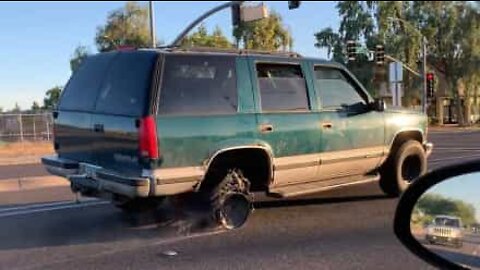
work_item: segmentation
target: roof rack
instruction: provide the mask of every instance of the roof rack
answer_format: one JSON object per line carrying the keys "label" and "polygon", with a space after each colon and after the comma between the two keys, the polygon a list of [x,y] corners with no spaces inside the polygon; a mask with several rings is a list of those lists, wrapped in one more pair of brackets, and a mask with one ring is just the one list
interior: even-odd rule
{"label": "roof rack", "polygon": [[255,54],[258,55],[269,55],[282,56],[296,58],[301,58],[302,56],[301,54],[294,52],[271,51],[253,50],[242,49],[222,48],[200,47],[175,47],[167,48],[163,47],[163,48],[159,47],[162,49],[173,52],[202,52],[223,53],[227,53],[243,55]]}

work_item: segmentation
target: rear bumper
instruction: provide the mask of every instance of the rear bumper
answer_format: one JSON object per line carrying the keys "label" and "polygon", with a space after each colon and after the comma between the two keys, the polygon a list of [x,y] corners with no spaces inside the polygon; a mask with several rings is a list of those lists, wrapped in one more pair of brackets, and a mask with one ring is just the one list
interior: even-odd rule
{"label": "rear bumper", "polygon": [[169,169],[153,171],[143,171],[141,177],[127,177],[119,174],[91,164],[83,163],[61,158],[55,155],[42,158],[42,162],[48,172],[52,174],[66,178],[71,182],[71,187],[74,192],[84,192],[92,195],[91,196],[101,197],[105,194],[114,194],[123,195],[131,198],[140,197],[173,195],[193,191],[201,176],[200,171],[195,170]]}
{"label": "rear bumper", "polygon": [[432,144],[434,143],[429,142],[425,142],[423,145],[423,147],[425,151],[427,158],[430,156],[433,150],[434,145]]}
{"label": "rear bumper", "polygon": [[122,195],[133,198],[136,197],[147,197],[150,193],[150,179],[147,177],[126,177],[107,171],[102,168],[61,158],[57,156],[48,156],[41,159],[43,164],[48,172],[55,175],[67,178],[71,183],[71,187],[73,191],[81,191],[99,193],[110,193]]}

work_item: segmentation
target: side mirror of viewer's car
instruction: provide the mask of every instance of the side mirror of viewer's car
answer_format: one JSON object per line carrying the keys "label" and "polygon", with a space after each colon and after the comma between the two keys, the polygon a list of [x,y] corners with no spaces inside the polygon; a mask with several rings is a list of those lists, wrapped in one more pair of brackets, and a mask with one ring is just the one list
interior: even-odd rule
{"label": "side mirror of viewer's car", "polygon": [[480,236],[473,232],[480,224],[480,160],[455,166],[447,167],[430,172],[412,183],[399,200],[395,215],[394,230],[397,237],[410,251],[425,261],[437,267],[444,269],[480,269]]}
{"label": "side mirror of viewer's car", "polygon": [[386,105],[383,99],[380,99],[376,98],[370,105],[371,110],[381,112],[385,111],[386,107]]}

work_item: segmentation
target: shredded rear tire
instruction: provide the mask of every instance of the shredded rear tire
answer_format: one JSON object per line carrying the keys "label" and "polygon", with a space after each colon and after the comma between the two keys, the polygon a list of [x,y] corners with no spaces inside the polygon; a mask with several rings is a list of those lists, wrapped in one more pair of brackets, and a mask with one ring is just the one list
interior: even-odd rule
{"label": "shredded rear tire", "polygon": [[245,224],[253,208],[253,196],[250,190],[250,183],[247,178],[245,178],[239,169],[232,169],[227,172],[222,181],[209,192],[209,200],[213,217],[216,223],[227,229],[233,229],[238,228]]}

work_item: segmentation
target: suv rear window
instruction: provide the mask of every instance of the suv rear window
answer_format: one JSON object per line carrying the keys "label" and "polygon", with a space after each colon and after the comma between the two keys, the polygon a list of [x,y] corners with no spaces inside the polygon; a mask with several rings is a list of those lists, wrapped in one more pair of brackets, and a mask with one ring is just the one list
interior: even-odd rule
{"label": "suv rear window", "polygon": [[163,83],[160,93],[159,108],[159,114],[193,115],[200,114],[229,114],[237,112],[237,95],[236,82],[235,61],[235,57],[219,56],[170,55],[166,56],[163,75],[162,79]]}
{"label": "suv rear window", "polygon": [[113,62],[110,68],[99,93],[96,106],[96,112],[111,114],[115,114],[131,116],[139,116],[143,114],[147,104],[147,100],[151,84],[152,76],[156,59],[156,52],[120,52]]}
{"label": "suv rear window", "polygon": [[92,111],[95,105],[95,101],[99,90],[104,79],[105,74],[108,68],[110,63],[115,56],[114,52],[113,53],[101,54],[87,58],[72,76],[63,92],[59,105],[59,109],[64,110]]}

